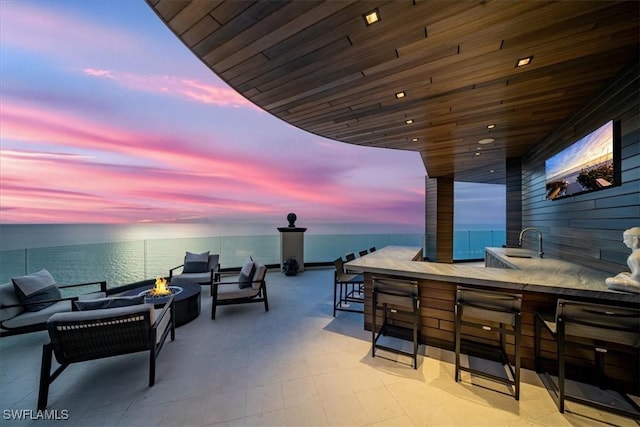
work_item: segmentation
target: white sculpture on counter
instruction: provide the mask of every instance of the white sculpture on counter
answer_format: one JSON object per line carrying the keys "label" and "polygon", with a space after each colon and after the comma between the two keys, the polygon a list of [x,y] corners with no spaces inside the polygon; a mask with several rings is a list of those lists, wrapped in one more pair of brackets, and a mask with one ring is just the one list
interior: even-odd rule
{"label": "white sculpture on counter", "polygon": [[632,249],[632,253],[628,256],[627,264],[632,272],[624,272],[620,273],[614,277],[607,278],[605,282],[608,287],[615,290],[640,293],[640,227],[634,227],[626,230],[623,234],[623,241],[626,246]]}

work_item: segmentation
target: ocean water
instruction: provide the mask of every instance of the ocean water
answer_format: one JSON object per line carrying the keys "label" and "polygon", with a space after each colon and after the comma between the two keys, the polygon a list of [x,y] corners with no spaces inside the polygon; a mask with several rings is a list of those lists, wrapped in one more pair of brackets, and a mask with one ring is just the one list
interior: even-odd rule
{"label": "ocean water", "polygon": [[[222,267],[239,267],[249,254],[264,264],[276,264],[280,262],[280,236],[277,228],[286,224],[143,224],[121,225],[104,224],[18,225],[0,225],[0,283],[5,283],[14,277],[45,268],[50,271],[58,283],[65,284],[104,280],[112,287],[160,276],[168,276],[170,269],[181,264],[186,251],[219,253]],[[310,224],[305,235],[305,262],[327,262],[351,252],[355,252],[375,246],[380,247],[392,244],[422,246],[422,235],[414,228],[392,225]],[[297,226],[307,226],[299,222]]]}
{"label": "ocean water", "polygon": [[[14,277],[47,268],[59,284],[83,283],[98,280],[107,280],[109,286],[118,286],[159,276],[167,277],[170,269],[181,264],[186,251],[219,253],[222,267],[239,267],[249,254],[264,264],[278,264],[280,260],[280,237],[277,228],[287,224],[135,224],[131,225],[87,224],[35,225],[0,225],[0,283],[5,283]],[[350,252],[356,253],[374,246],[378,248],[390,245],[424,246],[423,230],[402,226],[378,224],[303,224],[298,222],[297,226],[309,228],[305,234],[305,262],[329,262]],[[455,232],[454,259],[482,259],[485,246],[499,246],[504,243],[504,227],[485,225],[467,225]]]}
{"label": "ocean water", "polygon": [[[288,226],[286,222],[281,224],[261,223],[175,224],[144,223],[140,224],[34,224],[0,225],[0,251],[20,249],[98,243],[152,240],[161,240],[218,236],[275,236],[280,235],[276,228]],[[306,235],[331,235],[394,234],[422,234],[420,227],[389,224],[347,224],[319,223],[305,224],[299,221],[295,226],[307,228]]]}

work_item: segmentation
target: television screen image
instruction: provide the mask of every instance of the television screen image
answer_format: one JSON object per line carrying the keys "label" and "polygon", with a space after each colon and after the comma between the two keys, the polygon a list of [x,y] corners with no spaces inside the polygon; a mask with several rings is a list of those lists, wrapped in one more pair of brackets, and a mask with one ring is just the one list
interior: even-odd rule
{"label": "television screen image", "polygon": [[550,200],[597,190],[611,186],[615,184],[614,160],[614,136],[613,121],[610,121],[550,158],[545,162],[546,182],[546,198]]}

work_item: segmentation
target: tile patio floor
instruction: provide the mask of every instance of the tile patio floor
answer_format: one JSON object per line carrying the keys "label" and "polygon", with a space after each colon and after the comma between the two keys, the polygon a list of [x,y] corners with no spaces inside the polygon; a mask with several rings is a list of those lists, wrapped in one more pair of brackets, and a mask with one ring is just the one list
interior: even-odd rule
{"label": "tile patio floor", "polygon": [[46,332],[0,338],[0,406],[3,425],[124,426],[309,426],[570,426],[637,425],[634,421],[568,402],[570,412],[560,414],[535,372],[524,370],[520,402],[507,395],[472,384],[481,382],[467,375],[460,384],[453,381],[452,352],[421,346],[418,370],[386,359],[370,357],[370,333],[363,330],[361,314],[341,312],[334,319],[331,314],[333,269],[316,269],[289,278],[276,271],[267,274],[270,310],[265,314],[263,304],[249,304],[219,308],[216,321],[210,319],[211,298],[208,289],[203,288],[201,315],[194,321],[177,329],[175,342],[168,341],[159,357],[155,387],[148,388],[148,354],[139,353],[72,365],[51,385],[48,409],[68,410],[69,420],[6,421],[8,410],[35,410],[42,344],[48,340]]}

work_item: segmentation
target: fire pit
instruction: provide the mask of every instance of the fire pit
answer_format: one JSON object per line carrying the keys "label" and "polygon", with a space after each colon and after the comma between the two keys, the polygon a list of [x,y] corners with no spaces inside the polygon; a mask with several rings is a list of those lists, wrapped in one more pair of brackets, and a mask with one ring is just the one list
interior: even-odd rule
{"label": "fire pit", "polygon": [[126,292],[122,295],[129,296],[143,296],[147,303],[153,304],[157,307],[161,307],[167,300],[170,296],[174,296],[175,326],[181,326],[198,317],[201,307],[201,285],[185,283],[180,286],[172,286],[163,278],[158,277],[154,284],[152,279],[148,281],[146,285],[137,287]]}

